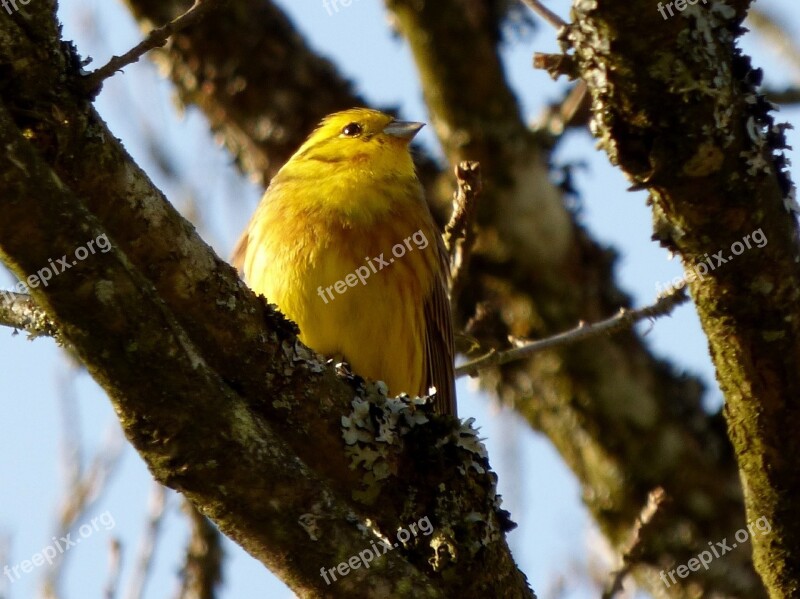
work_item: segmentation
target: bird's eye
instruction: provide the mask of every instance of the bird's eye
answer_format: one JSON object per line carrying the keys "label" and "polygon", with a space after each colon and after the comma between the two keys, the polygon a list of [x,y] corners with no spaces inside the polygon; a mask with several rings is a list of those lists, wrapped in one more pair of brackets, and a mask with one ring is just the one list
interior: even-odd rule
{"label": "bird's eye", "polygon": [[342,135],[349,137],[356,137],[362,133],[362,127],[357,123],[353,122],[345,126],[342,131]]}

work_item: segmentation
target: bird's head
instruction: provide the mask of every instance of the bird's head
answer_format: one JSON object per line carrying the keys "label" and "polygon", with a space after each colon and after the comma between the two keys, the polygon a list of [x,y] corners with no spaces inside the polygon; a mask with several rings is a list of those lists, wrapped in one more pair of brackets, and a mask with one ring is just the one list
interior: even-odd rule
{"label": "bird's head", "polygon": [[355,108],[332,114],[325,118],[292,158],[292,162],[299,161],[322,172],[326,171],[359,170],[393,176],[414,176],[414,168],[408,144],[422,127],[423,123],[396,120],[391,116],[375,110],[360,108]]}

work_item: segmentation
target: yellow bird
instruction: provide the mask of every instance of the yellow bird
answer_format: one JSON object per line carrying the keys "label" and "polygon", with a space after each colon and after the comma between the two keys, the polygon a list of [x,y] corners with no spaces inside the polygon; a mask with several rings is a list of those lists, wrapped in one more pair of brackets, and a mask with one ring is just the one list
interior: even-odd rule
{"label": "yellow bird", "polygon": [[387,383],[391,396],[406,392],[413,396],[427,394],[430,387],[436,387],[435,409],[438,413],[457,415],[453,368],[454,344],[447,288],[448,268],[443,242],[427,205],[409,152],[409,143],[424,124],[399,121],[381,112],[359,108],[331,114],[324,120],[272,180],[235,251],[234,258],[252,289],[277,305],[280,311],[299,325],[301,341],[321,354],[345,358],[357,374]]}

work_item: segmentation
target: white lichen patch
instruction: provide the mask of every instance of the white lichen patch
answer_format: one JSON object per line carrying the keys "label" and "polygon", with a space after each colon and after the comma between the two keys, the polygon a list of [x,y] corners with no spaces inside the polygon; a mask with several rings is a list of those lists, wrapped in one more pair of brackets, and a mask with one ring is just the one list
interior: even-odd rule
{"label": "white lichen patch", "polygon": [[362,481],[365,488],[354,492],[354,497],[370,504],[380,491],[379,482],[388,478],[395,473],[395,466],[391,456],[396,454],[402,449],[404,436],[413,428],[428,421],[428,417],[419,407],[428,403],[428,399],[412,400],[405,396],[394,398],[386,397],[387,388],[384,382],[366,382],[367,392],[373,396],[378,395],[378,402],[370,402],[362,397],[356,397],[351,401],[352,411],[341,419],[342,433],[350,460],[350,468],[355,469],[360,468],[365,471]]}
{"label": "white lichen patch", "polygon": [[[458,447],[478,456],[484,459],[488,459],[488,453],[482,439],[478,435],[478,429],[473,428],[475,418],[470,418],[462,422],[461,427],[454,433],[455,437],[454,441]],[[480,469],[478,471],[482,473],[485,470],[474,462]]]}
{"label": "white lichen patch", "polygon": [[[718,1],[710,11],[699,5],[689,5],[681,14],[687,21],[686,27],[677,37],[677,54],[682,58],[675,61],[673,56],[665,55],[664,60],[650,73],[666,83],[671,91],[683,95],[687,104],[699,101],[711,102],[716,133],[730,130],[735,110],[734,97],[737,89],[730,67],[730,51],[736,41],[726,25],[736,13],[732,8]],[[722,147],[727,147],[730,139],[721,139]],[[692,61],[691,67],[684,61]],[[705,75],[697,78],[698,73]]]}
{"label": "white lichen patch", "polygon": [[586,12],[594,10],[597,8],[597,0],[577,0],[574,5],[574,10],[578,12]]}
{"label": "white lichen patch", "polygon": [[285,356],[290,363],[285,366],[283,374],[287,377],[293,375],[293,367],[298,365],[313,373],[320,373],[324,371],[325,367],[325,359],[320,355],[306,347],[296,338],[292,340],[283,340],[281,343],[281,348]]}
{"label": "white lichen patch", "polygon": [[[457,471],[465,475],[463,479],[457,475],[451,486],[449,477],[439,482],[435,491],[410,488],[404,502],[403,523],[419,516],[420,500],[425,503],[424,510],[436,524],[431,537],[408,539],[413,544],[423,542],[430,553],[429,562],[434,570],[443,571],[459,559],[459,551],[475,555],[485,547],[500,540],[510,524],[507,513],[500,509],[501,498],[496,493],[497,476],[488,470],[487,451],[474,426],[474,419],[468,419],[457,428],[449,426],[433,439],[424,441],[433,445],[426,450],[443,453],[449,460],[458,459]],[[429,398],[387,397],[378,393],[377,399],[372,401],[357,396],[351,401],[352,411],[342,418],[342,432],[352,469],[362,469],[361,486],[353,492],[354,499],[368,504],[376,501],[383,487],[382,481],[395,475],[405,445],[417,433],[412,429],[431,420]],[[375,397],[378,384],[368,382],[366,396]],[[438,432],[441,423],[437,420],[433,425]]]}
{"label": "white lichen patch", "polygon": [[306,531],[312,541],[318,541],[321,535],[321,531],[315,514],[309,513],[305,513],[298,518],[298,522],[302,528]]}
{"label": "white lichen patch", "polygon": [[165,203],[163,198],[152,190],[154,189],[143,171],[128,161],[124,161],[121,172],[123,180],[120,187],[125,190],[127,199],[131,207],[152,227],[159,228],[167,216]]}
{"label": "white lichen patch", "polygon": [[203,277],[210,276],[216,266],[213,253],[203,244],[198,245],[194,238],[183,235],[179,235],[174,244],[175,248],[184,259],[183,262],[188,265],[193,273],[192,279]]}
{"label": "white lichen patch", "polygon": [[789,193],[784,197],[783,202],[784,206],[787,211],[791,213],[800,214],[800,204],[798,204],[796,191],[796,186],[792,182]]}
{"label": "white lichen patch", "polygon": [[113,303],[115,295],[114,282],[103,279],[96,282],[94,286],[95,294],[98,300],[102,303],[107,305]]}
{"label": "white lichen patch", "polygon": [[225,299],[218,299],[216,302],[217,305],[223,307],[232,312],[235,312],[237,304],[235,296],[231,294]]}

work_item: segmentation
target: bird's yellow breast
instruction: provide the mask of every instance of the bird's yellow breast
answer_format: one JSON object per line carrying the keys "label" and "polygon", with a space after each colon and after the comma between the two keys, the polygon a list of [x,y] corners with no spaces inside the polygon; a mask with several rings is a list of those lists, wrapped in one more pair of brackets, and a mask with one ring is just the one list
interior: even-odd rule
{"label": "bird's yellow breast", "polygon": [[317,197],[306,188],[299,202],[290,180],[278,182],[267,194],[273,194],[260,207],[251,227],[244,268],[248,282],[255,291],[264,295],[300,327],[302,342],[327,356],[343,356],[358,374],[387,382],[390,393],[423,394],[425,323],[422,304],[434,285],[438,263],[436,232],[416,188],[411,186],[402,194],[382,189],[380,185],[324,187],[325,197]]}

